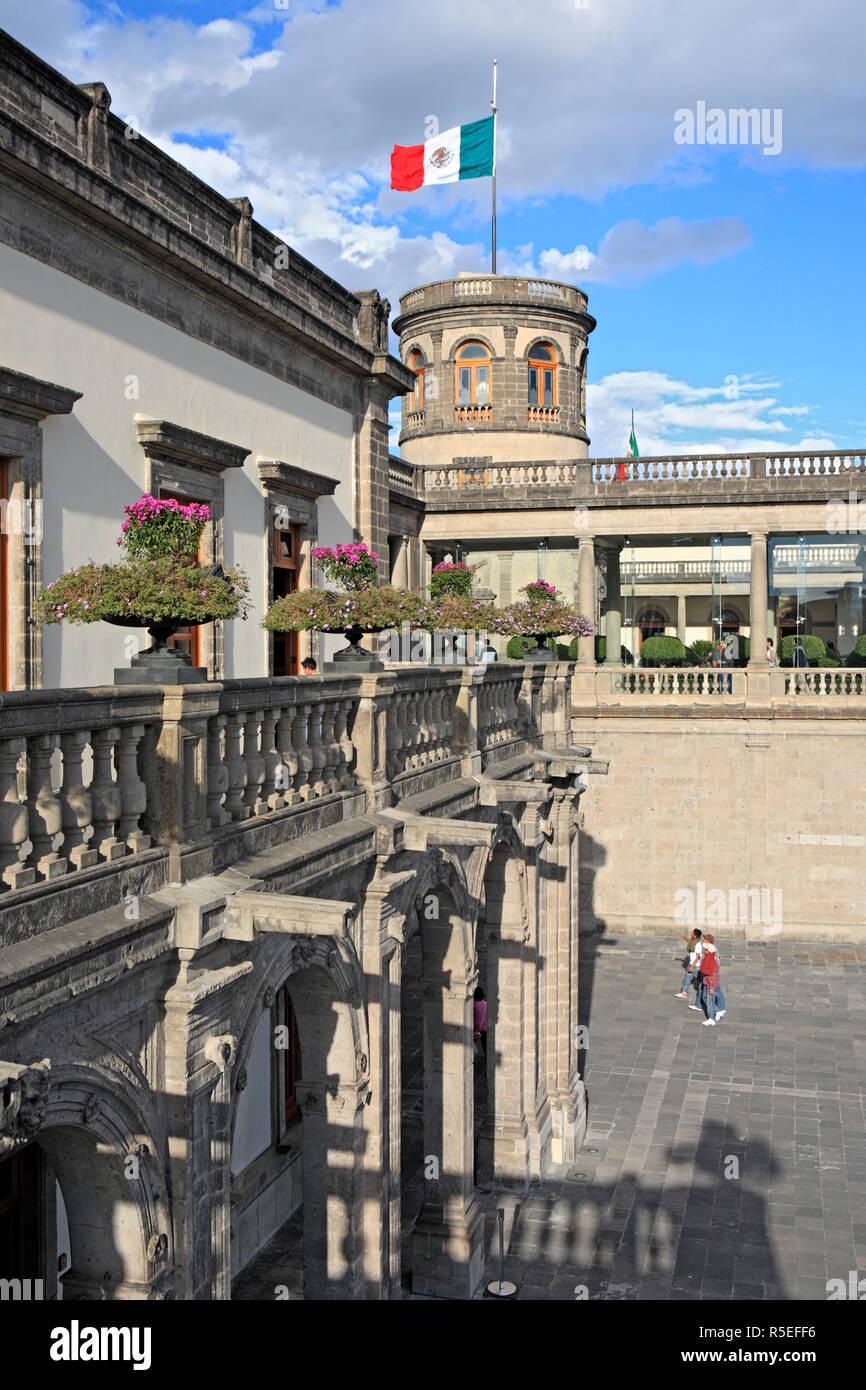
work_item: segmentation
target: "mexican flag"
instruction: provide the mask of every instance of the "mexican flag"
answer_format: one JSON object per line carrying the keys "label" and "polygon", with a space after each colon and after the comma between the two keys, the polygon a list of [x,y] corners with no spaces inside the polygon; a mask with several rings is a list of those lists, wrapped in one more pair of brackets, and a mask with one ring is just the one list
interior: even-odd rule
{"label": "mexican flag", "polygon": [[391,188],[400,191],[412,191],[424,185],[449,183],[460,180],[494,175],[494,126],[495,116],[491,116],[478,121],[462,125],[440,133],[422,144],[404,147],[395,144],[391,157]]}
{"label": "mexican flag", "polygon": [[639,454],[635,432],[633,411],[632,409],[631,426],[631,431],[627,447],[629,455],[634,458],[638,458]]}

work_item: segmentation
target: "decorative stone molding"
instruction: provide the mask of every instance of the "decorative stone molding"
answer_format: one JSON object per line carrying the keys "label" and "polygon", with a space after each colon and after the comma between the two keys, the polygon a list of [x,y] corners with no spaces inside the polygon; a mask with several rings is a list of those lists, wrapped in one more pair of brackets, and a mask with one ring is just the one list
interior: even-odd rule
{"label": "decorative stone molding", "polygon": [[242,197],[228,200],[240,213],[239,221],[233,232],[233,247],[236,261],[247,269],[253,269],[252,230],[252,221],[253,207],[249,198]]}
{"label": "decorative stone molding", "polygon": [[0,1158],[5,1157],[34,1138],[44,1120],[50,1086],[50,1059],[29,1065],[0,1061]]}
{"label": "decorative stone molding", "polygon": [[8,368],[0,367],[0,415],[40,421],[50,415],[69,414],[83,393],[41,380]]}
{"label": "decorative stone molding", "polygon": [[154,1233],[149,1239],[147,1247],[147,1258],[150,1263],[157,1265],[164,1263],[168,1256],[169,1246],[167,1233]]}
{"label": "decorative stone molding", "polygon": [[221,473],[228,469],[242,467],[251,450],[164,420],[137,418],[135,424],[137,439],[148,458],[189,465]]}
{"label": "decorative stone molding", "polygon": [[271,893],[241,891],[226,899],[225,934],[228,939],[251,941],[260,934],[274,932],[297,937],[294,954],[303,962],[317,953],[316,937],[343,937],[348,935],[349,925],[357,910],[356,903]]}
{"label": "decorative stone molding", "polygon": [[237,1043],[234,1035],[226,1034],[212,1037],[205,1044],[205,1055],[221,1072],[225,1071],[233,1061],[237,1051]]}
{"label": "decorative stone molding", "polygon": [[101,1108],[99,1099],[95,1093],[90,1093],[87,1097],[83,1105],[82,1112],[82,1119],[86,1125],[91,1125],[98,1116]]}
{"label": "decorative stone molding", "polygon": [[277,493],[313,502],[322,496],[332,496],[339,485],[339,481],[328,476],[283,461],[260,458],[257,462],[257,471],[266,493]]}

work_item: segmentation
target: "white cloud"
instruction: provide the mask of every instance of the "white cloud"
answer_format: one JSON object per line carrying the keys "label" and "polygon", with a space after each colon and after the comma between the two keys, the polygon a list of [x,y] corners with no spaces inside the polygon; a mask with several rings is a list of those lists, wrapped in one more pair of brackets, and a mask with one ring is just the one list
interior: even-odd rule
{"label": "white cloud", "polygon": [[657,372],[613,372],[595,384],[590,382],[587,389],[588,431],[592,440],[590,453],[596,457],[619,457],[625,452],[634,408],[636,434],[641,456],[678,455],[712,452],[748,452],[836,448],[833,441],[819,434],[787,437],[790,428],[778,419],[779,414],[811,415],[810,406],[779,406],[766,389],[777,384],[769,381],[732,378],[726,383],[697,387]]}
{"label": "white cloud", "polygon": [[[725,6],[695,6],[692,0],[666,0],[662,9],[643,0],[593,0],[585,10],[570,0],[548,0],[540,19],[519,0],[444,0],[427,0],[423,13],[399,0],[345,0],[340,6],[304,2],[282,12],[263,0],[242,15],[195,24],[196,6],[172,6],[172,17],[125,21],[119,7],[91,10],[77,0],[42,0],[38,8],[0,0],[0,23],[77,81],[106,80],[118,112],[137,115],[141,130],[230,196],[250,195],[259,221],[289,235],[297,249],[352,286],[361,271],[391,296],[428,277],[484,268],[485,256],[474,227],[487,212],[487,180],[399,195],[387,189],[390,146],[423,138],[425,117],[435,113],[443,127],[487,113],[490,87],[489,45],[478,36],[495,33],[500,66],[499,195],[504,204],[566,192],[591,197],[640,183],[694,182],[729,160],[747,161],[760,175],[795,160],[826,167],[862,166],[866,159],[860,36],[866,27],[861,0],[762,0],[729,0]],[[689,260],[706,264],[748,246],[749,230],[737,218],[702,221],[619,222],[594,250],[546,248],[528,265],[526,248],[503,252],[503,267],[569,279],[621,284]],[[711,105],[782,108],[785,146],[779,159],[768,160],[749,147],[684,147],[675,145],[673,112],[701,100]],[[178,131],[219,133],[229,146],[210,157],[175,147]],[[407,235],[404,216],[436,209],[452,235]]]}

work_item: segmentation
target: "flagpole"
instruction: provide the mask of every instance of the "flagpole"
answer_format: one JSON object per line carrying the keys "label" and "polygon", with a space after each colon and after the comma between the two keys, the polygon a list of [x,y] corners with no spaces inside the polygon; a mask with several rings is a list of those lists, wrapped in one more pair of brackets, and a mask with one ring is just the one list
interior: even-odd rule
{"label": "flagpole", "polygon": [[493,111],[494,126],[493,131],[493,161],[492,184],[492,274],[496,275],[496,144],[497,122],[497,60],[493,59],[493,98],[491,104]]}

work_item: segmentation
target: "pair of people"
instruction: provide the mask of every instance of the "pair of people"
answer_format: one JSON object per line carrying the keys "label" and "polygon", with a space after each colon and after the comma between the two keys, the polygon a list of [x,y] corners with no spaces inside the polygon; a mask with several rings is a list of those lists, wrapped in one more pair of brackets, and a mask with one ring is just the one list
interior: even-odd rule
{"label": "pair of people", "polygon": [[690,985],[696,984],[696,1000],[687,1006],[694,1011],[706,1011],[707,1016],[703,1026],[715,1026],[717,1019],[723,1017],[726,1012],[724,995],[721,989],[719,975],[719,959],[713,935],[708,934],[705,938],[700,929],[695,928],[688,940],[688,958],[685,964],[685,972],[678,998],[687,999]]}

